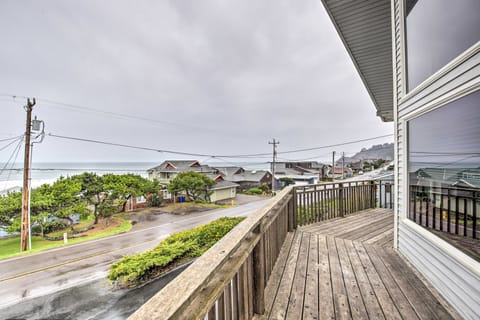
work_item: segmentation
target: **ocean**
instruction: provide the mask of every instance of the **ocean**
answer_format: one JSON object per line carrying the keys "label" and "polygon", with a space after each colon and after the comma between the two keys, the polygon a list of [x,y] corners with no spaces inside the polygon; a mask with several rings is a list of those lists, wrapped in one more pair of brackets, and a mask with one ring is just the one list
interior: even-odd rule
{"label": "ocean", "polygon": [[[31,177],[31,186],[34,188],[46,183],[52,183],[60,177],[72,176],[86,172],[93,172],[101,175],[109,173],[123,174],[126,173],[132,173],[147,177],[147,170],[159,164],[158,163],[142,162],[98,162],[82,163],[71,162],[67,163],[36,163],[32,164]],[[7,190],[16,190],[22,187],[23,181],[23,166],[20,164],[15,164],[13,168],[9,168],[0,174],[0,194]]]}
{"label": "ocean", "polygon": [[[84,172],[92,172],[101,175],[109,173],[120,174],[130,173],[137,174],[143,177],[148,177],[147,170],[160,164],[160,162],[67,162],[63,163],[46,162],[42,163],[33,163],[31,173],[31,187],[34,188],[46,183],[51,184],[62,176],[66,177],[80,174]],[[12,167],[8,166],[8,168],[0,173],[0,195],[10,191],[19,191],[23,183],[23,164],[17,163]],[[255,170],[268,169],[268,164],[250,163],[223,163],[219,162],[211,163],[206,163],[213,167],[220,167],[236,165],[249,169]],[[5,164],[0,163],[0,171]]]}

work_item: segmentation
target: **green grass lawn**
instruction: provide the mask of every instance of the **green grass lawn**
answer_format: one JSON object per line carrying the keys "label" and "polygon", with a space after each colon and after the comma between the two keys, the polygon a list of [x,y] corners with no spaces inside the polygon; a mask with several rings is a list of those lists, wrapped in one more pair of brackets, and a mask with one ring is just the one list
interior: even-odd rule
{"label": "green grass lawn", "polygon": [[63,240],[57,241],[53,241],[45,240],[38,236],[32,236],[32,251],[22,252],[20,250],[20,237],[10,238],[11,239],[0,240],[0,259],[3,259],[15,256],[24,255],[28,255],[29,253],[36,252],[57,247],[67,246],[71,244],[77,243],[94,239],[101,238],[113,235],[120,233],[129,231],[132,226],[129,220],[123,220],[117,228],[110,230],[101,231],[85,237],[77,238],[68,240],[68,244],[64,244]]}

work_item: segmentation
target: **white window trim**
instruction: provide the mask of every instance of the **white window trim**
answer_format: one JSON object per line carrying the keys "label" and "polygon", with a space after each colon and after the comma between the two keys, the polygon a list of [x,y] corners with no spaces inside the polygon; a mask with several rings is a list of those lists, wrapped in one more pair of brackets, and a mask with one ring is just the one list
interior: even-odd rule
{"label": "white window trim", "polygon": [[471,80],[441,96],[433,100],[432,100],[408,114],[402,117],[402,121],[406,121],[407,122],[422,115],[432,111],[448,104],[465,96],[480,90],[480,76]]}
{"label": "white window trim", "polygon": [[456,89],[451,92],[448,96],[441,97],[426,104],[417,110],[404,117],[400,122],[403,132],[402,141],[404,148],[404,152],[402,158],[403,164],[403,170],[402,175],[404,183],[401,187],[403,191],[403,197],[402,201],[403,209],[399,214],[399,222],[407,226],[445,252],[468,269],[480,275],[478,268],[478,263],[467,255],[447,242],[408,218],[409,202],[409,196],[408,165],[408,149],[409,151],[408,138],[409,134],[408,129],[408,122],[422,115],[444,106],[463,97],[480,90],[480,81],[478,80],[473,85]]}
{"label": "white window trim", "polygon": [[407,214],[409,207],[409,192],[408,169],[408,134],[409,136],[407,121],[403,119],[400,124],[401,125],[403,134],[402,139],[402,143],[404,150],[402,157],[403,167],[402,177],[403,185],[398,187],[401,187],[403,192],[402,206],[403,210],[399,214],[399,219],[403,222],[404,220],[408,220],[408,214]]}

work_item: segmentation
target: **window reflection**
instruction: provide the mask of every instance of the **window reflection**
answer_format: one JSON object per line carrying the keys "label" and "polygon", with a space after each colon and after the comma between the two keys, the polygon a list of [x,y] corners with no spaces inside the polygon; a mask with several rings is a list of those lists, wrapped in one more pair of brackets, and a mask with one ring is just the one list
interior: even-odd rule
{"label": "window reflection", "polygon": [[457,56],[480,40],[480,0],[406,0],[407,52],[408,76],[408,84],[410,91]]}
{"label": "window reflection", "polygon": [[476,92],[408,122],[408,167],[410,188],[408,217],[420,225],[443,233],[460,236],[475,240],[480,238],[480,174],[480,92]]}

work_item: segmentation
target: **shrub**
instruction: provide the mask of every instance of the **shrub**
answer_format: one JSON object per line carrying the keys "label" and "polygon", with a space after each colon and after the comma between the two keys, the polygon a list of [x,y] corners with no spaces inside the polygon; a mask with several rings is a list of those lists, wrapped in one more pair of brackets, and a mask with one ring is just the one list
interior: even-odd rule
{"label": "shrub", "polygon": [[53,220],[55,221],[45,222],[43,225],[44,234],[46,234],[61,230],[68,228],[70,226],[67,222],[59,220]]}
{"label": "shrub", "polygon": [[247,192],[247,193],[256,195],[260,195],[264,192],[259,188],[250,188]]}
{"label": "shrub", "polygon": [[295,180],[291,178],[287,177],[283,177],[279,179],[282,183],[283,181],[284,186],[294,185],[295,184]]}
{"label": "shrub", "polygon": [[147,198],[148,204],[151,207],[157,207],[161,206],[161,205],[163,201],[164,200],[162,195],[160,194],[152,194],[151,196]]}
{"label": "shrub", "polygon": [[183,263],[200,256],[232,229],[243,219],[242,217],[232,218],[223,217],[207,224],[199,226],[195,228],[177,233],[170,236],[162,241],[153,249],[143,253],[123,257],[120,261],[114,263],[111,267],[107,278],[113,281],[118,281],[121,286],[133,286],[151,278],[155,277],[171,269],[177,265]]}
{"label": "shrub", "polygon": [[261,190],[266,193],[270,192],[270,190],[269,186],[265,184],[261,184],[258,188]]}

